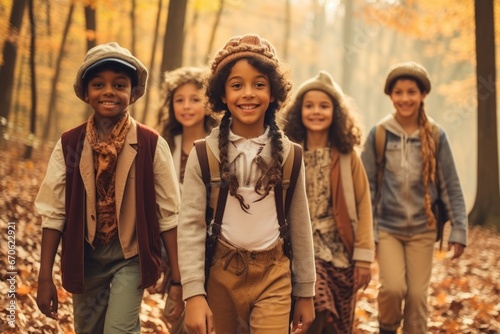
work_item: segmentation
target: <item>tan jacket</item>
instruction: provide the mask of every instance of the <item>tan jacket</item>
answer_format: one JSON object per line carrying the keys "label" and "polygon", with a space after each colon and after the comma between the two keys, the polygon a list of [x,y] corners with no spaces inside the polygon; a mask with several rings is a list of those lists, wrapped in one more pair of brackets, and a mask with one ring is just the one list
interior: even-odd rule
{"label": "tan jacket", "polygon": [[[132,120],[132,124],[126,137],[124,145],[118,157],[116,176],[116,208],[120,242],[126,259],[138,254],[137,238],[135,231],[136,204],[135,177],[135,158],[137,154],[137,126],[135,120]],[[65,179],[66,167],[60,139],[54,149],[48,165],[46,175],[35,201],[35,205],[43,218],[41,227],[55,229],[62,232],[65,224]],[[177,178],[174,172],[172,157],[165,140],[160,137],[157,144],[153,166],[156,180],[155,191],[158,209],[157,213],[159,222],[160,233],[176,227],[180,204],[180,197]],[[79,166],[86,193],[86,239],[91,245],[94,241],[96,230],[96,201],[95,174],[93,162],[93,153],[89,143],[85,139]]]}

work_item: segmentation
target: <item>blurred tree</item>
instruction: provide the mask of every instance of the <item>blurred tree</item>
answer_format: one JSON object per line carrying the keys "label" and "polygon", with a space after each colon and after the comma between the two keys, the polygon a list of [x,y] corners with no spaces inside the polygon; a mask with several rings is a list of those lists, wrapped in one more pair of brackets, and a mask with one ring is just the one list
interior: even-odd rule
{"label": "blurred tree", "polygon": [[496,105],[496,77],[495,54],[494,7],[493,0],[475,0],[476,45],[478,116],[478,149],[477,190],[475,203],[469,217],[472,224],[487,226],[495,226],[500,230],[500,200],[499,177],[498,151]]}
{"label": "blurred tree", "polygon": [[[9,35],[4,44],[3,51],[3,63],[0,68],[0,107],[0,118],[3,118],[2,124],[8,121],[10,110],[12,97],[14,78],[14,73],[17,55],[19,36],[26,4],[26,0],[17,0],[12,2],[12,7],[9,22]],[[2,130],[4,126],[0,125],[0,141],[4,140]]]}
{"label": "blurred tree", "polygon": [[85,17],[86,33],[87,51],[97,45],[96,38],[97,29],[96,18],[96,5],[95,0],[90,1],[86,1],[84,9]]}
{"label": "blurred tree", "polygon": [[286,0],[285,3],[285,17],[284,28],[283,53],[283,61],[287,61],[288,57],[291,31],[291,0]]}
{"label": "blurred tree", "polygon": [[[86,45],[86,50],[89,50],[97,45],[97,31],[96,8],[96,0],[91,0],[85,2],[84,10],[85,20]],[[85,111],[83,117],[84,122],[89,118],[93,111],[89,108],[85,108]],[[54,107],[56,102],[54,101]]]}
{"label": "blurred tree", "polygon": [[136,19],[136,0],[131,0],[130,20],[131,24],[131,53],[135,55],[136,53],[136,32],[137,28]]}
{"label": "blurred tree", "polygon": [[212,51],[215,39],[216,33],[216,32],[219,26],[221,17],[224,9],[224,0],[219,0],[219,5],[215,21],[212,27],[212,30],[210,36],[205,59],[205,63],[208,63],[212,54],[213,50]]}
{"label": "blurred tree", "polygon": [[[151,54],[149,68],[151,72],[155,67],[155,61],[156,47],[158,38],[160,21],[162,8],[163,4],[162,5],[162,0],[158,0],[158,7],[157,12],[154,29],[152,50]],[[147,119],[149,107],[150,98],[151,94],[151,87],[152,77],[151,73],[148,75],[147,84],[148,88],[145,95],[144,106],[141,121],[141,123],[145,124]],[[162,81],[160,81],[160,88]]]}
{"label": "blurred tree", "polygon": [[55,134],[56,131],[55,126],[57,122],[55,122],[57,91],[57,85],[59,81],[59,77],[61,72],[61,68],[62,60],[65,54],[64,50],[66,43],[73,16],[75,4],[72,0],[70,3],[69,11],[67,15],[61,43],[58,54],[55,66],[55,70],[52,82],[48,107],[46,123],[44,129],[42,136],[43,141],[48,139]]}
{"label": "blurred tree", "polygon": [[166,31],[164,36],[163,55],[160,73],[164,73],[166,71],[170,71],[182,66],[183,57],[184,35],[184,28],[187,4],[187,0],[170,0],[168,8],[168,14],[166,26]]}
{"label": "blurred tree", "polygon": [[349,92],[351,83],[353,68],[353,64],[356,59],[356,52],[352,52],[355,48],[354,41],[354,18],[353,14],[354,10],[354,0],[344,0],[345,14],[344,19],[343,30],[343,34],[344,54],[342,65],[342,73],[341,86],[345,91]]}
{"label": "blurred tree", "polygon": [[31,159],[36,129],[37,101],[36,78],[35,64],[36,52],[36,29],[34,9],[34,0],[29,0],[28,3],[29,13],[30,29],[31,33],[30,40],[30,59],[31,89],[31,101],[30,124],[30,130],[27,141],[25,142],[25,146],[24,159]]}

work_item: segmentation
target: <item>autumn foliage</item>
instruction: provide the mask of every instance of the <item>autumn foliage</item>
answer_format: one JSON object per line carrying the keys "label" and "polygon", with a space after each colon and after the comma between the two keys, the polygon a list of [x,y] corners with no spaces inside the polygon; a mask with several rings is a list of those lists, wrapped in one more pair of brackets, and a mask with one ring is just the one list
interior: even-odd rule
{"label": "autumn foliage", "polygon": [[[56,257],[54,278],[58,287],[59,305],[59,321],[48,319],[40,313],[36,305],[37,278],[39,266],[41,229],[41,218],[34,212],[33,202],[44,174],[51,147],[39,147],[35,151],[33,160],[26,161],[21,159],[23,149],[21,145],[12,141],[0,149],[0,208],[0,223],[2,234],[0,238],[0,316],[0,333],[73,333],[71,295],[61,288],[60,279],[59,257]],[[500,333],[500,235],[493,231],[476,227],[470,230],[470,245],[460,260],[449,261],[449,253],[436,249],[435,260],[430,292],[430,310],[429,333]],[[376,296],[378,284],[378,269],[373,265],[373,281],[366,290],[359,293],[356,314],[356,334],[367,333],[378,333]],[[146,291],[141,313],[142,333],[168,333],[168,328],[161,318],[164,301],[159,294],[150,294]],[[16,289],[15,293],[16,309],[15,328],[9,327],[7,320],[9,300],[7,293],[9,286],[6,280],[9,276],[7,251],[8,237],[6,231],[8,222],[14,222],[16,227],[15,270],[17,274],[15,278]]]}

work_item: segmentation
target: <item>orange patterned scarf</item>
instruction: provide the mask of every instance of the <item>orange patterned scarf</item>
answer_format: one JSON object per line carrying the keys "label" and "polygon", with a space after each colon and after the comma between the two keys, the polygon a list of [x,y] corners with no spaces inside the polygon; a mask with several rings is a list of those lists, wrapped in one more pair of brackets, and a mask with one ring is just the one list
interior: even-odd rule
{"label": "orange patterned scarf", "polygon": [[108,245],[116,239],[117,235],[117,223],[115,197],[115,185],[116,167],[118,155],[122,148],[127,134],[131,124],[130,116],[127,112],[114,126],[108,138],[103,141],[99,137],[94,115],[91,116],[87,124],[86,137],[90,144],[94,152],[94,166],[96,173],[96,195],[97,217],[96,240],[97,244],[104,245]]}

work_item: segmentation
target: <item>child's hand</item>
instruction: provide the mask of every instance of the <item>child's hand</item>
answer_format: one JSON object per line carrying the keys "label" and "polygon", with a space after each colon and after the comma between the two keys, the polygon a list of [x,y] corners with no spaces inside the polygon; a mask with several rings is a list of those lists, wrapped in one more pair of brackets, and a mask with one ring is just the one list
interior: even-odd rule
{"label": "child's hand", "polygon": [[366,288],[370,282],[371,278],[371,272],[370,268],[360,267],[355,266],[354,271],[354,290],[355,292],[359,290],[361,288],[366,289]]}
{"label": "child's hand", "polygon": [[172,323],[176,321],[182,314],[185,308],[185,304],[182,297],[182,286],[175,286],[171,285],[169,289],[165,306],[165,316],[168,322]]}
{"label": "child's hand", "polygon": [[296,301],[294,311],[292,326],[292,333],[306,333],[313,321],[315,317],[313,297],[299,297]]}
{"label": "child's hand", "polygon": [[186,326],[191,334],[210,334],[214,333],[213,316],[204,295],[198,295],[188,299],[186,302],[186,309],[185,322]]}
{"label": "child's hand", "polygon": [[37,297],[36,299],[38,307],[43,314],[53,319],[58,319],[58,313],[57,315],[58,305],[58,301],[57,290],[52,280],[48,280],[44,281],[39,281],[38,286],[37,293]]}

